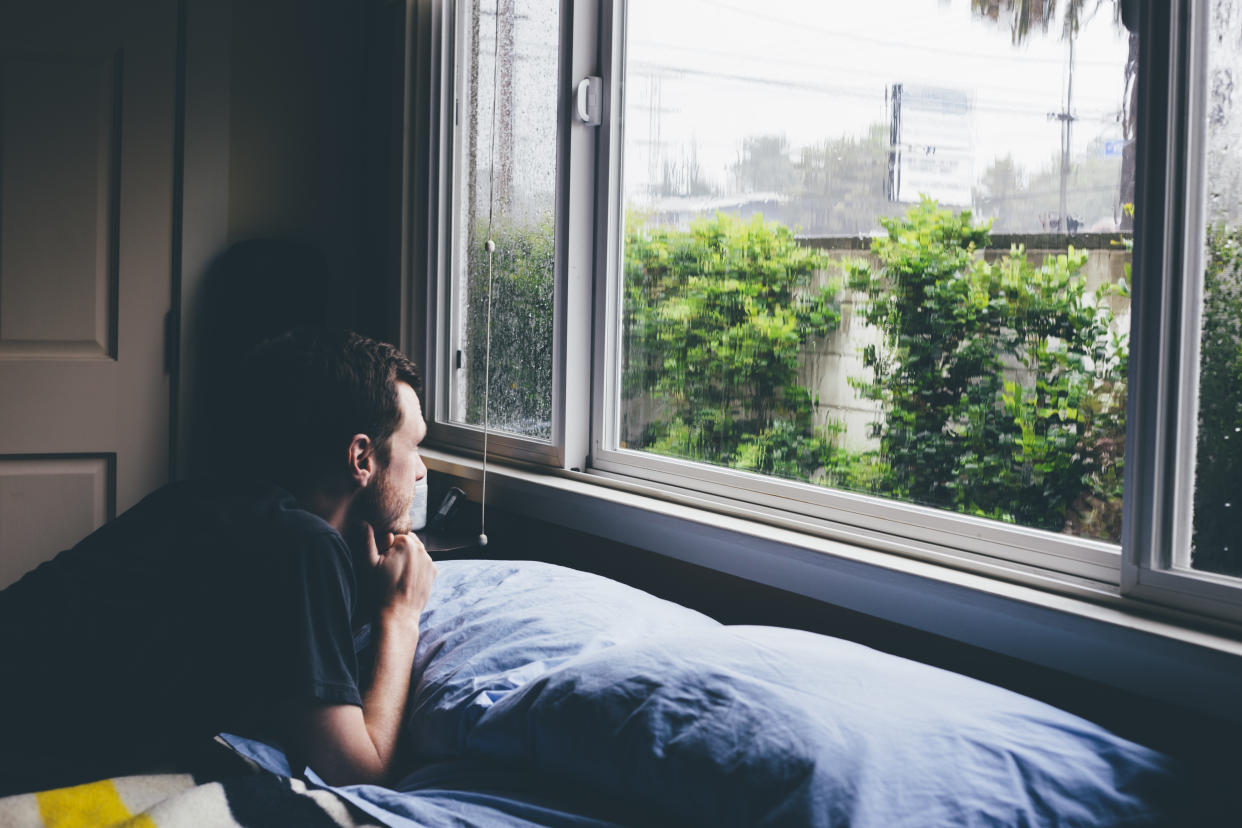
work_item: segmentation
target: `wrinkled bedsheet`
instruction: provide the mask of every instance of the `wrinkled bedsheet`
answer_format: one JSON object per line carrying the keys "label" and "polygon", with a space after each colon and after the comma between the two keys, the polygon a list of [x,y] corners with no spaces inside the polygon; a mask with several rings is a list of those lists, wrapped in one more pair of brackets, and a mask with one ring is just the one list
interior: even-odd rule
{"label": "wrinkled bedsheet", "polygon": [[427,824],[608,824],[861,826],[1080,825],[1173,825],[1181,771],[1173,760],[1069,713],[1001,688],[842,640],[781,628],[723,626],[706,616],[598,576],[536,562],[444,561],[423,624],[405,733],[421,764],[394,792],[358,785],[343,794],[389,815]]}

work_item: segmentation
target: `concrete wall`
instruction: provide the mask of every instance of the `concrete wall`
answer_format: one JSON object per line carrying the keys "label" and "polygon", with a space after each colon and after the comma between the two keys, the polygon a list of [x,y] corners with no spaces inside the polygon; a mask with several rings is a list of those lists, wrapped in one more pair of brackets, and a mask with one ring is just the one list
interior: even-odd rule
{"label": "concrete wall", "polygon": [[[822,426],[833,420],[846,427],[840,438],[841,446],[854,451],[878,448],[878,441],[870,436],[872,423],[882,419],[882,413],[876,401],[861,398],[849,382],[850,377],[868,378],[871,371],[863,365],[861,355],[867,345],[881,346],[880,332],[861,318],[859,307],[866,297],[860,293],[847,290],[843,296],[841,326],[805,360],[799,377],[818,396],[816,423]],[[1025,246],[1029,260],[1038,268],[1046,256],[1064,253],[1068,244],[1086,250],[1088,258],[1084,270],[1090,290],[1096,290],[1106,282],[1115,284],[1121,280],[1130,255],[1115,234],[1078,234],[1070,236],[993,236],[993,246],[979,253],[989,261],[1008,255],[1012,243]],[[804,244],[824,250],[835,261],[862,260],[877,268],[879,262],[869,253],[869,239],[832,237],[803,239]],[[1128,301],[1114,296],[1111,301],[1119,330],[1129,330]],[[843,266],[820,272],[818,285],[843,277]]]}

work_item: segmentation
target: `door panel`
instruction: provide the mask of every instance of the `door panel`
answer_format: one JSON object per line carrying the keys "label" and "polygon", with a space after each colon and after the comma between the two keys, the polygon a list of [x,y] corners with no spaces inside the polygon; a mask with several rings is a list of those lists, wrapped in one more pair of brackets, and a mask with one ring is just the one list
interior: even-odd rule
{"label": "door panel", "polygon": [[120,55],[84,59],[53,55],[6,57],[0,65],[0,253],[0,357],[114,356],[117,212],[119,177]]}
{"label": "door panel", "polygon": [[0,458],[0,548],[6,551],[0,558],[0,590],[9,585],[48,557],[46,549],[67,549],[111,516],[112,467],[114,458],[108,455]]}
{"label": "door panel", "polygon": [[169,382],[164,370],[164,321],[171,303],[178,4],[161,0],[74,0],[63,3],[0,3],[0,584],[67,547],[118,511],[123,511],[168,478]]}

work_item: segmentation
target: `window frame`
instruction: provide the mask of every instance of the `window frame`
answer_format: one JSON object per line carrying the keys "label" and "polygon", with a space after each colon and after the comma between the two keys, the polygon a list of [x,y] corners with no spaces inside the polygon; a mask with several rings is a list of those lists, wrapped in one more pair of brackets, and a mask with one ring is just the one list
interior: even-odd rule
{"label": "window frame", "polygon": [[1131,382],[1127,413],[1127,447],[1135,446],[1133,463],[1127,453],[1123,531],[1122,593],[1131,597],[1236,621],[1242,620],[1242,579],[1188,569],[1192,526],[1198,397],[1206,178],[1206,50],[1208,45],[1210,10],[1205,0],[1178,0],[1168,4],[1141,4],[1141,33],[1167,26],[1167,39],[1140,38],[1139,111],[1136,206],[1135,246],[1133,262]]}
{"label": "window frame", "polygon": [[[1194,433],[1177,425],[1194,419],[1197,342],[1197,287],[1185,275],[1201,273],[1201,243],[1187,237],[1198,218],[1180,195],[1203,183],[1203,154],[1184,151],[1204,138],[1193,116],[1203,104],[1204,83],[1192,77],[1197,22],[1202,49],[1206,0],[1132,4],[1139,26],[1136,198],[1125,495],[1121,544],[1112,544],[864,495],[619,448],[622,262],[625,0],[561,1],[559,88],[552,439],[549,444],[492,431],[488,439],[488,456],[555,469],[581,470],[671,500],[694,500],[718,511],[789,526],[808,533],[1063,592],[1092,592],[1234,621],[1242,620],[1242,587],[1214,575],[1169,569],[1166,564],[1178,543],[1188,543],[1188,516],[1193,484]],[[416,320],[427,319],[423,353],[428,379],[429,444],[478,456],[483,446],[482,428],[446,422],[450,347],[447,311],[452,264],[453,170],[460,143],[452,119],[457,73],[455,23],[465,0],[408,0],[416,9],[413,37],[430,26],[409,78],[425,72],[431,92],[411,91],[411,134],[426,117],[429,139],[407,142],[407,179],[411,187],[407,271],[417,286],[416,269],[425,262],[425,291],[411,291],[405,328],[407,348]],[[603,79],[603,124],[595,129],[572,120],[573,84],[590,74]],[[417,228],[424,218],[428,242],[419,241]]]}
{"label": "window frame", "polygon": [[427,366],[425,413],[430,443],[481,455],[486,444],[488,456],[564,468],[583,468],[587,451],[586,398],[575,390],[587,386],[591,363],[580,345],[586,338],[579,320],[590,318],[589,278],[592,241],[577,205],[592,203],[593,189],[589,172],[595,160],[594,131],[571,121],[571,80],[595,61],[594,15],[571,0],[560,0],[558,13],[557,112],[553,282],[554,300],[551,431],[549,440],[524,437],[490,428],[485,439],[483,427],[450,420],[454,344],[460,322],[451,306],[458,276],[454,237],[460,217],[458,207],[464,185],[457,173],[465,151],[466,130],[457,124],[468,88],[457,54],[463,53],[469,0],[424,1],[424,23],[433,33],[421,63],[437,93],[423,109],[429,119],[428,130],[439,136],[435,146],[427,148],[430,164],[425,191],[432,197],[427,230],[433,242],[427,245],[425,304],[415,304],[409,319],[427,319],[423,365]]}
{"label": "window frame", "polygon": [[621,241],[623,213],[624,79],[626,28],[624,3],[604,0],[611,29],[600,34],[605,45],[605,90],[621,90],[622,94],[609,99],[601,142],[597,237],[604,239],[596,266],[596,295],[602,297],[596,309],[596,361],[590,470],[629,480],[696,491],[731,501],[735,507],[759,506],[808,519],[808,531],[854,542],[869,536],[871,545],[902,548],[906,553],[971,570],[994,572],[997,565],[1012,567],[1014,577],[1022,581],[1052,575],[1116,590],[1120,582],[1121,552],[1117,544],[993,521],[903,502],[619,448],[620,356],[620,327],[623,271]]}

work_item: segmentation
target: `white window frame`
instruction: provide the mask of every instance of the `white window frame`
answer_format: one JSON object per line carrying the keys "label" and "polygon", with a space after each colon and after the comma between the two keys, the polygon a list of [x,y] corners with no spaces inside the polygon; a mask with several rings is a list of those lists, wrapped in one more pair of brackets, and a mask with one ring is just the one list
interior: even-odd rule
{"label": "white window frame", "polygon": [[[1120,545],[993,521],[903,502],[619,448],[619,327],[623,271],[619,241],[622,232],[621,149],[624,140],[623,101],[615,95],[601,140],[601,179],[598,233],[606,242],[598,253],[596,291],[603,299],[596,308],[596,364],[590,469],[626,479],[706,493],[738,507],[758,505],[774,515],[793,513],[806,519],[807,530],[833,538],[850,540],[976,571],[996,572],[999,564],[1014,580],[1045,582],[1049,573],[1080,586],[1116,591],[1120,580]],[[605,36],[605,89],[621,88],[625,41],[624,3],[604,2],[613,30]]]}
{"label": "white window frame", "polygon": [[[486,442],[489,456],[570,469],[584,468],[587,449],[587,396],[575,390],[589,387],[590,356],[580,344],[589,338],[592,240],[590,228],[596,129],[571,121],[571,79],[589,75],[597,59],[596,17],[592,5],[560,0],[555,205],[554,303],[551,432],[549,440],[530,439],[490,428]],[[426,261],[427,287],[425,297],[411,298],[411,319],[428,319],[423,364],[427,366],[425,412],[429,442],[479,455],[484,447],[483,427],[451,421],[449,398],[458,321],[452,305],[457,267],[453,236],[459,216],[456,203],[464,186],[456,172],[465,149],[465,131],[456,124],[468,92],[462,66],[455,61],[467,35],[468,0],[416,2],[413,16],[431,29],[432,35],[419,62],[427,75],[426,81],[439,91],[421,110],[430,113],[428,128],[439,138],[428,151],[432,164],[426,178],[410,177],[416,191],[420,183],[432,197],[426,227],[433,241],[420,250],[416,239],[406,245],[417,254],[411,261]]]}
{"label": "white window frame", "polygon": [[[636,451],[618,448],[621,263],[625,0],[562,1],[560,88],[558,139],[554,352],[553,437],[549,444],[492,432],[488,455],[556,469],[579,470],[671,500],[692,501],[721,512],[798,528],[814,534],[1054,590],[1131,598],[1235,621],[1242,619],[1242,581],[1168,567],[1173,550],[1188,545],[1195,433],[1178,425],[1194,421],[1196,371],[1181,372],[1181,365],[1197,366],[1198,285],[1181,275],[1201,273],[1201,216],[1180,212],[1184,194],[1203,186],[1202,152],[1184,152],[1204,139],[1194,114],[1202,105],[1203,81],[1191,77],[1208,5],[1202,0],[1134,4],[1140,19],[1138,183],[1123,539],[1118,545]],[[433,29],[426,55],[413,60],[430,75],[428,142],[407,168],[412,191],[432,194],[423,225],[432,241],[420,247],[417,229],[424,217],[416,197],[411,197],[410,271],[426,263],[426,292],[412,291],[406,337],[412,320],[428,319],[422,362],[428,367],[427,411],[431,444],[474,455],[482,451],[482,429],[446,422],[449,356],[447,289],[450,270],[452,199],[454,81],[453,36],[456,7],[452,0],[413,0],[415,25]],[[577,82],[590,74],[603,77],[603,126],[597,129],[571,120],[571,96]],[[417,134],[418,90],[411,132]]]}
{"label": "white window frame", "polygon": [[1132,597],[1237,621],[1242,619],[1242,579],[1191,570],[1188,566],[1192,532],[1205,231],[1207,55],[1210,13],[1207,0],[1182,0],[1168,4],[1143,4],[1143,32],[1167,24],[1168,41],[1147,40],[1140,56],[1138,190],[1133,274],[1131,381],[1127,415],[1126,505],[1123,529],[1122,593]]}

